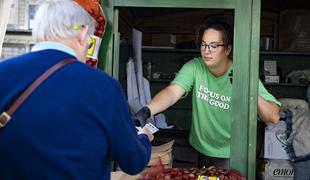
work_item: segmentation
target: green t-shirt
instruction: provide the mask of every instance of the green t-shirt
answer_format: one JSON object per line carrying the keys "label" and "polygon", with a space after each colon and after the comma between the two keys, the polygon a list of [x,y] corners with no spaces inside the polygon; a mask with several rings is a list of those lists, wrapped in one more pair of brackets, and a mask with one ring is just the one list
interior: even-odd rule
{"label": "green t-shirt", "polygon": [[[185,91],[186,95],[192,90],[192,122],[189,140],[192,146],[197,150],[203,154],[214,157],[228,158],[230,154],[231,123],[232,119],[231,96],[232,98],[232,85],[229,79],[232,69],[232,65],[224,75],[217,77],[210,73],[202,58],[201,58],[196,58],[186,63],[179,72],[175,79],[171,82],[182,87]],[[263,84],[259,80],[259,95],[265,99],[274,102],[279,105],[281,104],[264,88]]]}

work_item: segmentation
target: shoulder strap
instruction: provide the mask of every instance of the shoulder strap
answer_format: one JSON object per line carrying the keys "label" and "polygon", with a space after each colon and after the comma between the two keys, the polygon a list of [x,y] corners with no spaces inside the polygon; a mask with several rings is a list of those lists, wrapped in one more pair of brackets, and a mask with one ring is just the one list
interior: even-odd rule
{"label": "shoulder strap", "polygon": [[71,59],[66,59],[59,62],[54,65],[47,70],[42,74],[22,93],[8,109],[7,111],[2,112],[2,114],[0,116],[0,128],[2,128],[8,123],[11,118],[11,117],[20,106],[35,89],[43,82],[52,74],[60,68],[67,64],[72,62],[76,60],[69,58]]}

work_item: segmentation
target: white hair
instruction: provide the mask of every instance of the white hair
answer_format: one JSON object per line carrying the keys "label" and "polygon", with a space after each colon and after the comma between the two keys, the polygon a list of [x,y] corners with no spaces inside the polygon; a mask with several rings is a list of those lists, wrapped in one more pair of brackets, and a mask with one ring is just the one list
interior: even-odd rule
{"label": "white hair", "polygon": [[92,17],[85,9],[75,2],[71,0],[63,0],[61,1],[53,1],[45,3],[41,5],[36,13],[32,32],[34,40],[38,41],[42,41],[48,39],[54,39],[58,38],[65,39],[71,38],[75,36],[79,33],[79,30],[72,28],[75,26],[79,26],[86,25],[89,27],[88,32],[90,34],[94,34],[95,30],[96,23]]}

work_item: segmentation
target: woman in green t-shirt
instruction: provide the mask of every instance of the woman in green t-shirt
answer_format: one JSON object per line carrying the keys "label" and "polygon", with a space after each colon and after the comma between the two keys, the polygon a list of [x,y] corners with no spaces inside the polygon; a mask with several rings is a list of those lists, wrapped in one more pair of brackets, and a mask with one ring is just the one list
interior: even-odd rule
{"label": "woman in green t-shirt", "polygon": [[[229,168],[231,128],[232,112],[231,108],[232,86],[233,62],[230,56],[232,49],[232,35],[227,24],[217,22],[209,25],[201,29],[199,35],[199,41],[201,57],[195,58],[184,64],[176,77],[169,86],[162,90],[143,108],[135,115],[135,119],[143,122],[152,115],[156,114],[163,111],[174,104],[183,96],[192,91],[192,122],[190,131],[189,142],[199,153],[199,167],[206,167],[213,166]],[[279,120],[279,109],[280,103],[264,88],[263,84],[259,80],[258,99],[258,112],[260,119],[266,122],[277,123]]]}

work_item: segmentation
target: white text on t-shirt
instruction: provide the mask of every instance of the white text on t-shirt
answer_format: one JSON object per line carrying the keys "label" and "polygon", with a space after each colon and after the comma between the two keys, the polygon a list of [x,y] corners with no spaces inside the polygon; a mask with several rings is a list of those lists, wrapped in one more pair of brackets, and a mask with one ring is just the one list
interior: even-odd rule
{"label": "white text on t-shirt", "polygon": [[222,95],[218,93],[211,91],[206,87],[202,85],[201,84],[197,92],[197,98],[198,98],[207,102],[212,106],[214,106],[218,107],[222,109],[229,109],[230,107],[229,102],[230,104],[231,97],[229,96]]}

